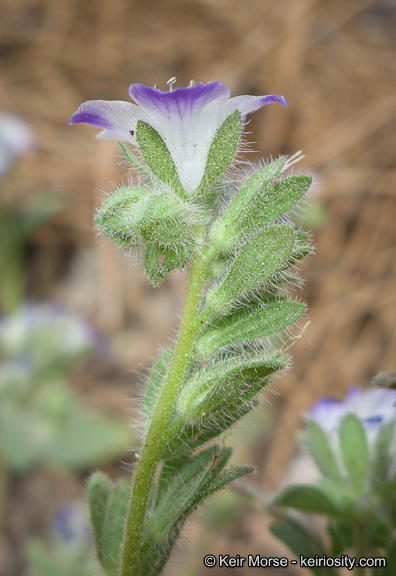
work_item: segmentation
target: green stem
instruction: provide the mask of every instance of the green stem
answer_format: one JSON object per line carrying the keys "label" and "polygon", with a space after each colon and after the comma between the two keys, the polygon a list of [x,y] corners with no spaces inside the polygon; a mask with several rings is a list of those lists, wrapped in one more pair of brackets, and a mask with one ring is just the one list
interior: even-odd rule
{"label": "green stem", "polygon": [[142,544],[142,533],[150,491],[154,476],[166,443],[166,430],[179,389],[186,370],[191,360],[191,354],[194,340],[201,325],[197,318],[207,262],[207,254],[204,250],[204,230],[201,226],[197,231],[200,236],[197,249],[191,267],[189,284],[179,336],[169,373],[150,426],[134,478],[131,501],[126,527],[120,576],[136,576],[140,575],[141,563],[140,552]]}
{"label": "green stem", "polygon": [[[354,531],[354,535],[356,556],[359,562],[361,557],[368,557],[366,532],[364,520],[359,522],[359,520],[355,522]],[[364,568],[359,565],[355,571],[355,576],[364,576],[365,572],[365,568]]]}

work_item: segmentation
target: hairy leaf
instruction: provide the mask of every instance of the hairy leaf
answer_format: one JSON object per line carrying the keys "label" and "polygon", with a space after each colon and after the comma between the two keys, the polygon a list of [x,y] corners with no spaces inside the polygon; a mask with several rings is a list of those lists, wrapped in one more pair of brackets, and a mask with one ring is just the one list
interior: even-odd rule
{"label": "hairy leaf", "polygon": [[341,421],[339,429],[339,434],[340,446],[344,465],[350,479],[353,489],[359,492],[363,490],[367,476],[369,463],[369,454],[367,437],[361,420],[355,414],[347,414]]}
{"label": "hairy leaf", "polygon": [[342,481],[342,475],[335,455],[330,446],[327,435],[319,425],[315,421],[311,420],[308,425],[308,449],[315,462],[316,465],[323,475],[335,481]]}
{"label": "hairy leaf", "polygon": [[103,564],[103,530],[104,522],[108,500],[113,488],[111,482],[107,476],[100,472],[96,472],[90,479],[88,487],[88,497],[91,519],[95,541],[96,549],[98,557]]}
{"label": "hairy leaf", "polygon": [[147,431],[151,422],[152,417],[161,395],[163,386],[165,385],[167,373],[173,356],[173,348],[171,347],[162,352],[162,353],[154,365],[151,372],[147,385],[144,400],[144,405],[143,410],[145,427]]}
{"label": "hairy leaf", "polygon": [[293,230],[290,226],[282,225],[275,225],[260,232],[250,239],[242,248],[231,265],[228,273],[222,283],[214,287],[207,293],[206,306],[215,313],[224,314],[230,310],[233,301],[244,294],[259,287],[266,282],[279,271],[287,262],[293,251],[295,239]]}
{"label": "hairy leaf", "polygon": [[216,220],[211,229],[209,235],[209,240],[212,246],[219,252],[224,252],[232,249],[235,245],[236,241],[240,236],[240,226],[241,220],[249,210],[249,206],[258,195],[276,178],[283,168],[286,160],[285,156],[266,166],[248,178],[246,182],[234,197],[224,214]]}
{"label": "hairy leaf", "polygon": [[103,526],[102,538],[103,546],[103,564],[112,575],[117,575],[119,571],[126,519],[130,497],[130,487],[129,482],[125,479],[121,479],[114,487],[108,499]]}
{"label": "hairy leaf", "polygon": [[261,306],[253,305],[246,309],[239,310],[233,313],[214,320],[206,325],[197,339],[195,349],[198,356],[202,358],[211,356],[221,348],[228,345],[255,339],[277,332],[296,322],[306,309],[303,303],[278,298]]}

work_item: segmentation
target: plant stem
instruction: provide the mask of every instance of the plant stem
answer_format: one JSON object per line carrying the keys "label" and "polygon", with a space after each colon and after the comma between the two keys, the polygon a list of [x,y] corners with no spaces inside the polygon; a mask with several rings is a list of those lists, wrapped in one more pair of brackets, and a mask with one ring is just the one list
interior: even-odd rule
{"label": "plant stem", "polygon": [[193,260],[190,273],[189,284],[178,340],[166,383],[152,419],[134,478],[131,501],[126,526],[120,576],[136,576],[140,575],[141,563],[140,552],[142,544],[142,533],[151,486],[158,465],[166,442],[166,430],[179,389],[187,368],[190,362],[193,343],[201,324],[197,319],[207,260],[207,253],[204,246],[204,231],[203,226],[196,230],[199,235],[197,243],[198,247]]}
{"label": "plant stem", "polygon": [[[358,562],[362,556],[363,557],[368,556],[367,549],[367,542],[365,525],[364,520],[362,521],[357,520],[354,527],[354,543]],[[355,571],[355,576],[364,576],[365,570],[360,564]]]}

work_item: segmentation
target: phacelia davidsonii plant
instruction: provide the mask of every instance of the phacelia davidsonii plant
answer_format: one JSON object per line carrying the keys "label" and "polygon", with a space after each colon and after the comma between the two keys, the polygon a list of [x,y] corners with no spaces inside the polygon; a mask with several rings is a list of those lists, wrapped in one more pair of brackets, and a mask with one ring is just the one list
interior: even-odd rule
{"label": "phacelia davidsonii plant", "polygon": [[[143,406],[144,433],[143,446],[130,488],[125,479],[114,486],[102,473],[94,474],[89,487],[90,508],[99,557],[110,574],[126,576],[153,576],[160,573],[189,513],[205,498],[235,479],[244,476],[253,469],[248,466],[225,467],[232,451],[211,442],[254,407],[257,395],[277,372],[285,368],[288,358],[281,348],[281,335],[305,313],[304,303],[287,297],[288,286],[299,282],[295,269],[297,263],[310,251],[306,235],[295,227],[286,215],[299,203],[311,184],[311,176],[286,174],[292,162],[283,157],[258,168],[239,173],[236,169],[236,160],[247,115],[270,103],[287,104],[282,96],[242,96],[231,98],[229,88],[219,81],[172,89],[175,79],[170,79],[168,92],[134,83],[128,91],[136,104],[125,102],[90,101],[83,104],[71,118],[71,124],[86,122],[102,128],[99,137],[118,140],[131,164],[140,172],[139,179],[113,193],[104,203],[96,217],[97,227],[116,243],[129,249],[137,248],[142,252],[147,276],[155,286],[177,267],[189,269],[189,284],[177,342],[159,357],[148,380]],[[132,145],[134,153],[124,143]]]}

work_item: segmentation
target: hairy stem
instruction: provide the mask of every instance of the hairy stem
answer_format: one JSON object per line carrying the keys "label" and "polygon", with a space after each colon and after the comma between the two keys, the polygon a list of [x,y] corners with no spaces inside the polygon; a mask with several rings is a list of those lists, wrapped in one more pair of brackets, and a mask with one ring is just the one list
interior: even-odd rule
{"label": "hairy stem", "polygon": [[166,431],[170,416],[184,375],[190,361],[193,343],[201,324],[197,319],[207,260],[204,243],[204,230],[201,226],[197,231],[199,235],[198,248],[194,256],[190,272],[189,285],[178,339],[168,376],[150,426],[134,478],[130,507],[126,527],[120,576],[139,576],[141,568],[140,552],[142,544],[142,533],[151,486],[158,465],[166,442]]}

